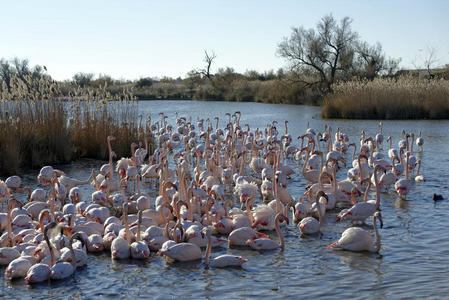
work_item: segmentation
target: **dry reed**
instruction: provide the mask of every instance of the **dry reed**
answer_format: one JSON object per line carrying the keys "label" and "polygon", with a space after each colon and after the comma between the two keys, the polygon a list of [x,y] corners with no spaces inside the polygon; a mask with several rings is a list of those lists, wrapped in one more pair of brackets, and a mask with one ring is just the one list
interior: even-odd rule
{"label": "dry reed", "polygon": [[36,81],[26,77],[27,83],[13,76],[10,90],[2,87],[2,99],[0,103],[0,174],[8,175],[18,173],[21,168],[37,168],[47,164],[67,163],[76,158],[84,158],[107,159],[108,155],[106,140],[107,135],[114,135],[118,138],[114,143],[114,150],[118,156],[130,156],[130,146],[132,142],[143,141],[146,130],[146,123],[142,124],[137,108],[137,104],[130,91],[124,91],[118,96],[119,100],[112,99],[104,87],[96,90],[91,90],[77,88],[65,96],[60,93],[58,83],[54,82],[49,78],[41,78]]}
{"label": "dry reed", "polygon": [[449,81],[442,79],[429,80],[416,78],[408,76],[402,76],[397,78],[377,78],[371,81],[352,81],[336,84],[333,88],[334,92],[326,97],[322,111],[322,116],[326,118],[371,119],[449,119]]}

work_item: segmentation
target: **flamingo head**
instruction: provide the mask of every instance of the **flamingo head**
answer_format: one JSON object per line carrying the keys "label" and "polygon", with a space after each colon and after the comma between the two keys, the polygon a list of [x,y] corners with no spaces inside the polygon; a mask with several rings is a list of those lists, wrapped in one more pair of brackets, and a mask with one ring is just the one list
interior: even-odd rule
{"label": "flamingo head", "polygon": [[351,215],[352,217],[352,213],[353,212],[349,211],[345,213],[340,217],[340,221],[341,221],[347,217],[345,216]]}
{"label": "flamingo head", "polygon": [[245,202],[247,199],[249,195],[246,193],[242,193],[241,197],[240,195],[240,200],[241,202]]}
{"label": "flamingo head", "polygon": [[374,216],[379,220],[380,224],[380,228],[383,228],[383,222],[381,214],[381,213],[379,210],[375,212]]}

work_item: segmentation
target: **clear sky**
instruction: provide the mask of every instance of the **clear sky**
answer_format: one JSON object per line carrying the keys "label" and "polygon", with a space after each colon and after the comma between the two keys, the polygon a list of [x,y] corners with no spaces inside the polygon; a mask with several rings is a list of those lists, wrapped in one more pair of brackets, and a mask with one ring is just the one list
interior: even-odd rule
{"label": "clear sky", "polygon": [[185,77],[188,71],[203,65],[203,49],[213,50],[217,55],[212,72],[221,67],[232,67],[238,72],[249,70],[265,71],[285,66],[283,59],[276,56],[277,45],[284,36],[289,36],[292,27],[303,26],[307,28],[314,27],[323,15],[332,13],[338,20],[347,15],[353,19],[353,29],[359,33],[362,39],[371,43],[380,42],[387,56],[402,58],[401,67],[408,68],[420,63],[428,47],[437,49],[438,65],[449,63],[449,1],[384,0],[380,1],[357,0],[351,1],[315,1],[215,0],[200,1],[190,0],[149,1],[139,0],[117,1],[113,0],[101,1],[2,1],[0,20],[1,35],[0,40],[0,57],[7,58],[17,57],[29,59],[32,65],[39,64],[46,66],[50,75],[59,80],[70,79],[76,72],[87,72],[107,74],[115,78],[136,79],[143,77]]}

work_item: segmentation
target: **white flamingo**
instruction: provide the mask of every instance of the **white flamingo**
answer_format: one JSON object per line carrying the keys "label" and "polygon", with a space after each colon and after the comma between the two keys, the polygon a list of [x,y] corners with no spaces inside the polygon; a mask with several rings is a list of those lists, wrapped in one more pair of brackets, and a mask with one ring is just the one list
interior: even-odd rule
{"label": "white flamingo", "polygon": [[380,236],[377,229],[377,219],[379,220],[381,229],[383,226],[383,224],[380,212],[376,212],[373,217],[373,226],[376,239],[374,243],[371,234],[367,231],[359,227],[351,227],[345,230],[342,234],[341,238],[337,241],[328,246],[329,249],[336,250],[345,250],[357,252],[363,251],[367,251],[371,252],[378,253],[381,247],[381,241]]}

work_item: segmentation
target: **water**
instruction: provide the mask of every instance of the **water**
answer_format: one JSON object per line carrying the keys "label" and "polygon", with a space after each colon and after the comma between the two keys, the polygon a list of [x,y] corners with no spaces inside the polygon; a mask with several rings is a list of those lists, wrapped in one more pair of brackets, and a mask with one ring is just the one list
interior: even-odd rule
{"label": "water", "polygon": [[[417,154],[422,160],[422,170],[427,182],[415,184],[406,201],[398,199],[397,194],[381,194],[381,204],[384,227],[380,232],[382,239],[382,247],[379,254],[329,251],[326,246],[335,241],[349,225],[347,221],[335,222],[336,211],[327,213],[322,237],[301,237],[298,228],[292,225],[283,230],[286,242],[285,251],[275,250],[260,253],[256,251],[224,248],[212,250],[212,258],[226,252],[246,256],[249,260],[242,269],[205,269],[202,262],[186,263],[168,263],[154,254],[148,261],[112,261],[108,252],[98,255],[89,255],[88,267],[77,270],[74,276],[66,280],[29,286],[22,280],[6,281],[3,276],[5,267],[0,267],[0,296],[11,298],[108,298],[137,297],[163,299],[195,297],[238,299],[262,297],[273,298],[297,298],[302,297],[382,299],[401,298],[443,298],[448,294],[447,275],[449,271],[449,232],[446,228],[449,212],[449,201],[445,200],[435,203],[432,199],[433,193],[438,193],[449,199],[446,184],[449,173],[448,153],[449,135],[449,121],[384,121],[384,136],[392,135],[395,148],[403,130],[424,133],[424,152]],[[322,120],[317,107],[247,103],[169,101],[141,101],[139,107],[143,114],[151,114],[153,121],[160,119],[159,112],[164,112],[173,125],[176,111],[182,116],[191,116],[194,122],[198,117],[206,119],[221,116],[221,127],[227,121],[226,112],[242,111],[241,125],[248,124],[253,128],[262,128],[272,121],[277,119],[279,131],[284,132],[284,120],[289,120],[288,129],[294,138],[304,133],[308,121],[311,127],[322,131],[325,123],[348,134],[351,142],[358,143],[361,130],[365,130],[368,136],[374,136],[378,130],[378,121],[366,121]],[[98,168],[103,162],[86,160],[58,167],[74,178],[87,178],[91,168]],[[288,189],[296,199],[303,193],[306,183],[302,176],[300,167],[292,160],[287,163],[295,167],[296,173],[289,182]],[[37,171],[23,175],[24,182],[36,185]],[[83,186],[84,200],[88,198],[93,189]],[[339,181],[346,175],[346,169],[338,172]],[[384,150],[389,147],[384,140]],[[346,156],[350,162],[352,153]],[[276,239],[276,233],[269,233]],[[371,193],[369,199],[376,197]]]}

